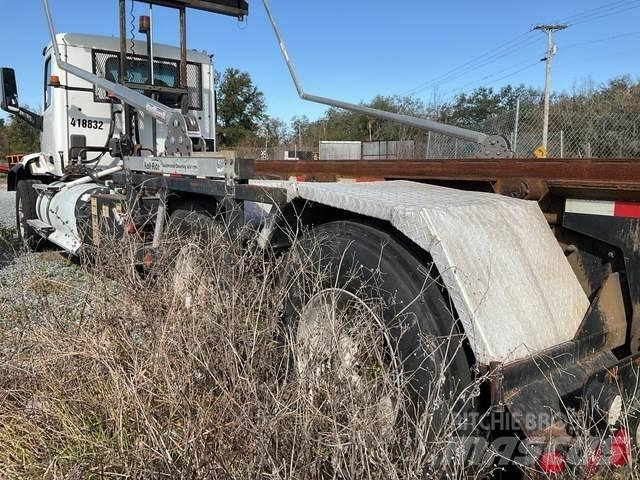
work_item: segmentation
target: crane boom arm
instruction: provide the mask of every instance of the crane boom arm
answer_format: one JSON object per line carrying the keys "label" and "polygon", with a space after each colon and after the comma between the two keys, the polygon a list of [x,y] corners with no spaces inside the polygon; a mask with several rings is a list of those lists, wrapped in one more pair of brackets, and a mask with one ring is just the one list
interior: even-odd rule
{"label": "crane boom arm", "polygon": [[167,126],[168,133],[165,143],[165,153],[169,155],[180,154],[190,156],[194,146],[189,136],[189,130],[187,120],[184,115],[151,98],[129,88],[100,77],[86,70],[64,61],[61,55],[57,41],[55,29],[48,0],[42,0],[52,43],[53,50],[56,62],[59,68],[79,78],[108,91],[112,95],[140,111],[145,112],[153,118],[162,122]]}
{"label": "crane boom arm", "polygon": [[511,157],[512,154],[509,143],[504,137],[497,135],[488,135],[484,133],[449,125],[426,119],[381,110],[361,105],[346,102],[325,97],[306,93],[303,88],[283,37],[278,26],[270,6],[269,0],[262,0],[266,11],[298,94],[301,99],[329,106],[351,111],[372,117],[395,122],[420,129],[425,130],[481,145],[481,156],[492,157]]}
{"label": "crane boom arm", "polygon": [[66,62],[62,58],[56,38],[56,32],[48,0],[42,0],[52,43],[54,55],[59,68],[79,78],[108,91],[113,95],[122,101],[138,109],[146,112],[154,118],[165,123],[174,111],[170,108],[140,93],[121,85],[100,77],[88,71]]}

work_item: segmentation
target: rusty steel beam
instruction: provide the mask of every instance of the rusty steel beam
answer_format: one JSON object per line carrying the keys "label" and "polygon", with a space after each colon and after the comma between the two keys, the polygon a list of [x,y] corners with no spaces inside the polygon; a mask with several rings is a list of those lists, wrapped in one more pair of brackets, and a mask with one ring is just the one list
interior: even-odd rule
{"label": "rusty steel beam", "polygon": [[401,179],[416,180],[462,181],[479,181],[494,182],[502,180],[530,179],[544,181],[548,186],[571,187],[602,187],[640,190],[640,159],[472,159],[456,160],[446,159],[441,160],[353,161],[256,161],[256,175],[283,178],[294,176],[320,179],[339,178]]}

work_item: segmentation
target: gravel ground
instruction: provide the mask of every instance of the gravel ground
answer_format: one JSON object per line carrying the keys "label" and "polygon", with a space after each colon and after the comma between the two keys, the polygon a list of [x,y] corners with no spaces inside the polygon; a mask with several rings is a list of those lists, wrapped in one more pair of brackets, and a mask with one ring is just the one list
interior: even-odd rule
{"label": "gravel ground", "polygon": [[82,286],[86,281],[86,273],[67,258],[54,251],[31,253],[24,253],[16,236],[15,213],[15,192],[6,192],[6,184],[0,182],[0,319],[6,328],[13,319],[36,316],[41,309],[43,302],[55,302],[59,307],[55,310],[77,309],[83,294]]}
{"label": "gravel ground", "polygon": [[6,185],[0,185],[0,224],[6,227],[15,228],[15,192],[6,192]]}
{"label": "gravel ground", "polygon": [[[60,318],[72,319],[81,311],[88,282],[88,274],[80,267],[58,253],[52,251],[34,253],[23,253],[15,255],[0,267],[0,319],[3,328],[11,328],[20,327],[20,321],[41,322],[54,313]],[[44,316],[42,312],[49,312]],[[0,347],[0,359],[2,354]]]}
{"label": "gravel ground", "polygon": [[15,249],[18,247],[17,240],[13,236],[15,232],[15,192],[6,192],[6,183],[0,181],[0,268],[5,265],[12,263],[16,255]]}

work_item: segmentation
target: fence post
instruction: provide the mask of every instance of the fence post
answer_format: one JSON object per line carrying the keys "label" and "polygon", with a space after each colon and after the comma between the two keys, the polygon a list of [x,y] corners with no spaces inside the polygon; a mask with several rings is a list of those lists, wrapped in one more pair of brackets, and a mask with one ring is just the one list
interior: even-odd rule
{"label": "fence post", "polygon": [[517,97],[516,106],[515,123],[514,128],[513,139],[513,143],[512,147],[513,151],[516,155],[517,157],[517,153],[518,135],[519,131],[520,103],[520,98],[519,96]]}
{"label": "fence post", "polygon": [[427,138],[426,159],[430,159],[431,140],[432,133],[433,132],[429,131],[427,137]]}
{"label": "fence post", "polygon": [[560,158],[564,158],[564,131],[562,130],[560,130]]}
{"label": "fence post", "polygon": [[454,159],[457,159],[458,157],[458,139],[455,139]]}

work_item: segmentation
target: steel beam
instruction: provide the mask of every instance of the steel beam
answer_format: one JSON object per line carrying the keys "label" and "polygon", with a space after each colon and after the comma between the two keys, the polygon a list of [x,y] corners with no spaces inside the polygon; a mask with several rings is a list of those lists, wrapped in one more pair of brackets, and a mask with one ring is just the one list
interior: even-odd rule
{"label": "steel beam", "polygon": [[182,8],[186,7],[205,11],[213,13],[227,15],[241,18],[248,15],[249,5],[245,0],[138,0],[145,3],[173,8]]}
{"label": "steel beam", "polygon": [[[187,89],[187,36],[186,13],[186,7],[179,8],[180,48],[180,86],[186,93]],[[183,115],[188,114],[188,95],[184,92],[181,98],[181,110]]]}
{"label": "steel beam", "polygon": [[257,161],[255,165],[256,175],[265,177],[288,178],[292,176],[328,179],[335,177],[374,179],[396,179],[444,181],[464,181],[495,182],[499,180],[531,179],[544,181],[551,187],[595,187],[640,190],[640,161],[636,159],[469,159],[458,160],[444,159],[440,160],[354,161]]}

